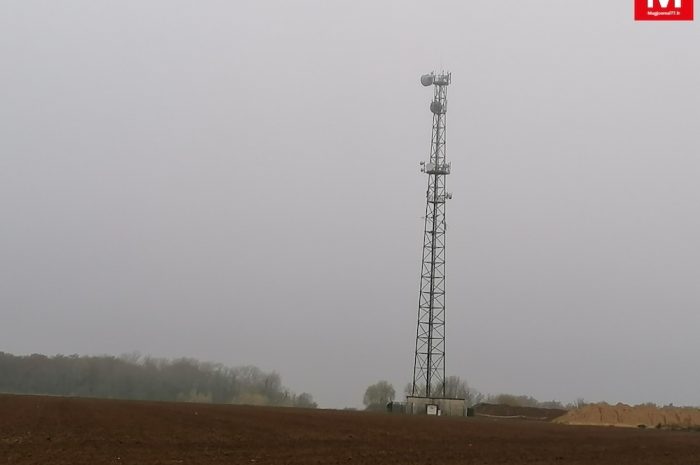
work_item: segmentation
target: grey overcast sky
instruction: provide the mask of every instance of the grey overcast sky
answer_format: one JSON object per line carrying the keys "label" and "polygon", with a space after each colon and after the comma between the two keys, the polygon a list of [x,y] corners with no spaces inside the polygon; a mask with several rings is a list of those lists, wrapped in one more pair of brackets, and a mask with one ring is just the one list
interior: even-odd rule
{"label": "grey overcast sky", "polygon": [[187,356],[234,365],[250,364],[279,372],[292,390],[311,392],[323,407],[360,406],[366,385],[385,378],[402,391],[412,372],[426,176],[419,173],[419,162],[429,156],[431,91],[420,86],[419,75],[443,67],[453,72],[448,118],[448,157],[453,162],[448,210],[448,370],[484,392],[528,394],[543,399],[700,404],[700,214],[700,32],[697,23],[634,23],[632,0],[428,1],[213,1],[1,0],[0,17],[0,350],[13,353],[118,354],[135,351],[159,357]]}

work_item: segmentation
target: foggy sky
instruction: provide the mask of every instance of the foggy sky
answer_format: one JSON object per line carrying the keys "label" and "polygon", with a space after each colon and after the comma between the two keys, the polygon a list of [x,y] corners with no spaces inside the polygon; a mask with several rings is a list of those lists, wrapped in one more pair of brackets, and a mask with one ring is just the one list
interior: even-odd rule
{"label": "foggy sky", "polygon": [[387,378],[400,392],[412,376],[426,180],[418,165],[429,156],[431,90],[419,86],[420,74],[445,68],[453,73],[447,120],[448,159],[454,164],[447,189],[455,194],[447,209],[447,370],[485,392],[527,394],[543,400],[599,400],[700,405],[700,289],[700,201],[700,34],[697,23],[634,23],[632,1],[234,1],[3,1],[0,11],[0,350],[13,353],[116,354],[135,351],[159,357],[189,356],[231,365],[253,364],[279,373],[292,390],[311,392],[323,407],[360,406],[366,385]]}

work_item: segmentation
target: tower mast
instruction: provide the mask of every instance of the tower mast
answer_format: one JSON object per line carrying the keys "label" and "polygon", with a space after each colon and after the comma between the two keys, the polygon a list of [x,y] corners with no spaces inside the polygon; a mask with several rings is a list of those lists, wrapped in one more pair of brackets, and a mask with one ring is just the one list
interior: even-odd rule
{"label": "tower mast", "polygon": [[433,86],[434,94],[430,107],[433,117],[431,148],[429,161],[421,163],[422,171],[428,175],[428,179],[418,314],[412,392],[412,396],[445,397],[445,237],[446,233],[445,210],[446,201],[452,197],[446,190],[446,177],[450,174],[451,165],[446,158],[446,129],[447,89],[451,81],[451,73],[442,72],[438,74],[434,73],[422,76],[421,83],[427,87]]}

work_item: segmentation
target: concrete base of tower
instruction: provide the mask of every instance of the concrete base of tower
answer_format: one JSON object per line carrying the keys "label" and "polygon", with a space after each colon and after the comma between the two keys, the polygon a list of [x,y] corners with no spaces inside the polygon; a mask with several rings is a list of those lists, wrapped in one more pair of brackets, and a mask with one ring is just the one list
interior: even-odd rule
{"label": "concrete base of tower", "polygon": [[430,415],[453,416],[467,416],[467,407],[465,399],[426,397],[419,397],[409,396],[406,398],[405,413],[417,415]]}

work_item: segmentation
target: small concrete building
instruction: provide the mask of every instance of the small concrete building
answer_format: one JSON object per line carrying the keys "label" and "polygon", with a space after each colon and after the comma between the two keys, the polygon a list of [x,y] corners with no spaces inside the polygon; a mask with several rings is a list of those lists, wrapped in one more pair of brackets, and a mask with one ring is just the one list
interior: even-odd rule
{"label": "small concrete building", "polygon": [[465,399],[443,398],[433,398],[407,396],[406,400],[405,413],[417,415],[431,415],[454,416],[467,416],[467,408]]}

